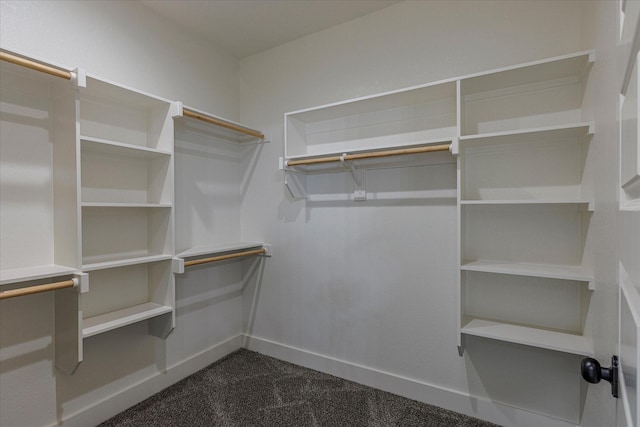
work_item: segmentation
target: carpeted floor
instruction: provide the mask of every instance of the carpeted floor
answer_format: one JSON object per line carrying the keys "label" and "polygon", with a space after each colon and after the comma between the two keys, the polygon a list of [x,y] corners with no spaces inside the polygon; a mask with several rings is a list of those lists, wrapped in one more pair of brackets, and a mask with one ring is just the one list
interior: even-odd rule
{"label": "carpeted floor", "polygon": [[141,426],[166,427],[228,426],[303,427],[307,426],[348,427],[368,426],[489,427],[496,425],[433,406],[421,403],[326,374],[301,367],[250,351],[242,349],[228,356],[103,423],[99,427],[137,427]]}

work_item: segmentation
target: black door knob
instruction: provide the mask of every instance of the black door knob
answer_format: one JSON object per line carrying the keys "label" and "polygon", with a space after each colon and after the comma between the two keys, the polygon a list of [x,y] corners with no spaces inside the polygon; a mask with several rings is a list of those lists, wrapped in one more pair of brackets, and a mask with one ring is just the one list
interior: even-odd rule
{"label": "black door knob", "polygon": [[612,366],[609,368],[603,368],[597,360],[592,358],[584,358],[581,362],[581,370],[582,376],[587,382],[595,384],[603,380],[610,382],[612,389],[612,394],[614,397],[618,397],[618,356],[612,356]]}

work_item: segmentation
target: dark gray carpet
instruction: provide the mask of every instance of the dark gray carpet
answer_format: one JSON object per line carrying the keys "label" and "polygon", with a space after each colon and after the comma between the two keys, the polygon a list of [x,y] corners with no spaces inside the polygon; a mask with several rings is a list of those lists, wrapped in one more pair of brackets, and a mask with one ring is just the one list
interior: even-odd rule
{"label": "dark gray carpet", "polygon": [[440,408],[401,397],[326,374],[311,370],[250,351],[242,349],[205,368],[105,422],[99,427],[131,427],[146,426],[163,427],[228,426],[303,427],[307,426],[330,427],[386,426],[457,427],[490,427],[495,425]]}

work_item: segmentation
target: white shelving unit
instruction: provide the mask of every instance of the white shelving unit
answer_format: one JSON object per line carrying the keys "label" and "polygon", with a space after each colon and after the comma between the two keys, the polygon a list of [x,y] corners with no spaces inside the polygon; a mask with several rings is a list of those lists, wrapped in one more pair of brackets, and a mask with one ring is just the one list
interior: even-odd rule
{"label": "white shelving unit", "polygon": [[590,255],[584,251],[593,207],[587,168],[587,158],[594,129],[592,123],[585,122],[581,107],[586,81],[593,58],[592,52],[583,52],[464,78],[460,80],[459,201],[461,250],[460,279],[461,310],[460,316],[461,346],[468,335],[506,341],[580,355],[592,355],[593,350],[584,328],[594,281],[590,271]]}
{"label": "white shelving unit", "polygon": [[82,215],[82,270],[90,273],[91,285],[88,292],[82,294],[80,307],[83,314],[81,335],[83,339],[143,320],[149,320],[149,333],[164,339],[175,325],[174,277],[171,273],[171,261],[173,257],[173,130],[172,113],[175,105],[168,101],[88,75],[86,89],[80,92],[81,211]]}
{"label": "white shelving unit", "polygon": [[80,266],[77,245],[79,238],[79,220],[77,210],[76,166],[77,158],[75,149],[76,139],[75,129],[77,78],[70,81],[3,61],[0,64],[0,88],[2,95],[0,129],[0,225],[2,236],[0,243],[0,285],[39,279],[66,276],[78,270]]}
{"label": "white shelving unit", "polygon": [[[592,354],[588,338],[583,336],[589,298],[595,287],[585,243],[594,206],[588,177],[590,173],[587,160],[594,128],[582,112],[583,96],[594,55],[588,51],[558,57],[292,112],[285,114],[285,147],[279,168],[285,171],[285,184],[293,197],[308,198],[308,175],[341,172],[351,173],[355,182],[353,200],[366,200],[366,170],[370,168],[404,167],[445,163],[452,154],[458,156],[458,204],[460,247],[460,346],[464,348],[464,336],[471,335],[582,355]],[[451,153],[407,154],[386,158],[360,159],[357,155],[397,149],[411,149],[446,143]],[[560,314],[549,313],[539,307],[555,307]]]}
{"label": "white shelving unit", "polygon": [[[0,254],[0,285],[29,288],[59,279],[55,292],[55,364],[64,372],[72,374],[83,359],[83,340],[141,321],[147,321],[150,334],[164,339],[175,326],[175,262],[212,255],[271,255],[271,246],[241,239],[240,206],[243,161],[256,152],[254,142],[266,142],[264,134],[234,122],[201,112],[77,70],[72,72],[2,50],[0,78],[2,122],[0,128]],[[182,189],[179,232],[185,234],[178,240],[179,258],[175,258],[174,219],[176,180]],[[192,209],[206,219],[193,227],[188,214]],[[174,177],[174,157],[178,157],[178,177]],[[174,133],[174,117],[179,130]]]}

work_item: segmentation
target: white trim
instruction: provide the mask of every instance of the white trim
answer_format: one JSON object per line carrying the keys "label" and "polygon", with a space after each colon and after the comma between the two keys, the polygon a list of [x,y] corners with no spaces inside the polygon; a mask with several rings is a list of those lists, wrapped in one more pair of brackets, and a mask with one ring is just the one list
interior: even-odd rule
{"label": "white trim", "polygon": [[146,379],[117,392],[106,398],[51,425],[51,426],[62,425],[66,427],[85,427],[91,425],[96,425],[112,417],[134,405],[170,386],[240,348],[242,335],[236,335],[169,367],[165,370],[161,371]]}
{"label": "white trim", "polygon": [[353,363],[290,346],[254,336],[244,335],[244,347],[251,350],[292,363],[399,395],[505,426],[530,427],[575,427],[576,424],[479,398],[457,391]]}

